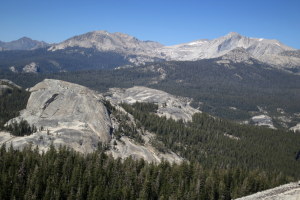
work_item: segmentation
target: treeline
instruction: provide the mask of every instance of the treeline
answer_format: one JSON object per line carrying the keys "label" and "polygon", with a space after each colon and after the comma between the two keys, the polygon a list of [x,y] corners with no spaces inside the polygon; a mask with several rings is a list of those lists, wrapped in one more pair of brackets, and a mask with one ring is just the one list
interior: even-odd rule
{"label": "treeline", "polygon": [[24,109],[25,109],[30,93],[22,89],[17,88],[11,85],[12,89],[5,93],[0,96],[0,130],[5,130],[11,133],[12,135],[17,136],[22,136],[29,135],[37,131],[37,128],[34,126],[29,124],[26,120],[22,119],[19,121],[13,121],[8,125],[5,126],[5,122],[6,123],[11,119],[18,116],[20,111]]}
{"label": "treeline", "polygon": [[28,99],[30,95],[30,93],[22,89],[19,89],[15,88],[9,93],[5,94],[0,97],[0,130],[3,129],[4,129],[4,124],[9,120],[19,115],[19,111],[20,111],[26,107]]}
{"label": "treeline", "polygon": [[48,48],[37,49],[30,51],[24,50],[8,51],[4,51],[0,52],[0,69],[6,69],[7,71],[9,66],[15,66],[17,71],[22,72],[23,67],[28,64],[34,62],[38,64],[38,73],[49,73],[65,71],[71,71],[99,69],[111,69],[120,66],[124,65],[129,64],[128,60],[121,54],[113,52],[100,52],[95,49],[91,48],[89,49],[77,47],[71,47],[62,50],[52,51],[48,51]]}
{"label": "treeline", "polygon": [[0,69],[0,79],[3,78],[8,79],[25,88],[33,87],[36,84],[42,81],[46,78],[57,79],[79,84],[98,91],[102,92],[106,92],[109,88],[118,87],[123,88],[127,88],[132,87],[136,85],[147,85],[152,80],[154,76],[158,76],[160,74],[153,72],[149,72],[145,73],[142,71],[138,71],[134,68],[125,69],[117,70],[101,70],[79,71],[68,72],[54,73],[43,73],[39,74],[25,73],[21,73],[17,74]]}
{"label": "treeline", "polygon": [[236,167],[229,169],[205,168],[196,162],[177,164],[171,164],[164,161],[159,164],[148,164],[142,160],[136,161],[130,158],[125,159],[124,161],[108,156],[100,150],[85,156],[63,147],[56,151],[52,145],[47,153],[39,154],[38,149],[31,150],[31,147],[27,147],[22,151],[18,151],[2,146],[0,150],[0,199],[38,199],[36,200],[71,199],[83,200],[120,199],[132,200],[139,199],[195,199],[228,200],[272,187],[290,181],[280,173],[269,173],[259,170],[246,170]]}
{"label": "treeline", "polygon": [[9,131],[12,135],[17,136],[26,136],[31,134],[37,131],[37,129],[34,125],[30,125],[26,120],[21,119],[19,122],[15,121],[13,121],[8,125],[5,127],[3,128],[7,131]]}
{"label": "treeline", "polygon": [[114,110],[112,114],[116,119],[118,123],[118,127],[114,132],[113,134],[117,140],[122,141],[120,140],[122,136],[126,136],[132,139],[141,144],[144,144],[145,141],[144,140],[138,131],[137,128],[136,124],[133,123],[127,115],[119,111],[115,110]]}
{"label": "treeline", "polygon": [[[300,173],[300,162],[295,159],[299,150],[300,136],[292,133],[247,125],[241,125],[221,119],[210,116],[204,113],[198,113],[193,116],[193,121],[188,123],[160,117],[153,113],[146,112],[141,109],[141,103],[132,105],[125,104],[121,105],[146,129],[151,132],[156,133],[157,139],[153,144],[158,146],[159,149],[165,150],[170,149],[185,158],[191,161],[199,162],[205,167],[229,168],[237,166],[247,169],[258,169],[273,172],[275,171],[298,178]],[[146,103],[144,107],[150,107]]]}

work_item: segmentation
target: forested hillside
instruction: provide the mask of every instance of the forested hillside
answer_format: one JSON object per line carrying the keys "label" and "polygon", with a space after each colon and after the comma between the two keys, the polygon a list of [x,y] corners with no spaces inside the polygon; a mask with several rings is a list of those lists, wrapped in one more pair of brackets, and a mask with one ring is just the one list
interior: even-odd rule
{"label": "forested hillside", "polygon": [[175,95],[193,98],[193,106],[213,115],[228,119],[240,121],[249,120],[253,115],[262,113],[265,111],[271,116],[275,127],[280,128],[285,128],[294,126],[300,122],[300,117],[296,114],[300,112],[299,102],[300,96],[300,76],[271,68],[261,63],[255,63],[250,65],[245,63],[231,63],[229,67],[216,63],[216,59],[187,62],[168,62],[156,63],[137,67],[114,70],[106,70],[88,71],[45,74],[16,74],[9,72],[2,71],[0,77],[12,80],[25,87],[31,87],[45,78],[51,78],[64,80],[80,84],[102,92],[106,91],[112,87],[128,88],[136,85],[140,85],[162,90]]}
{"label": "forested hillside", "polygon": [[7,93],[0,96],[0,130],[4,128],[4,124],[9,120],[19,115],[19,111],[20,111],[26,107],[28,99],[30,95],[31,94],[23,89],[20,89],[13,86],[11,86],[12,89]]}
{"label": "forested hillside", "polygon": [[291,180],[286,178],[282,173],[274,173],[258,170],[247,170],[237,167],[233,167],[229,169],[205,168],[200,164],[196,162],[177,164],[171,164],[167,162],[163,162],[157,165],[153,164],[147,164],[143,160],[135,161],[130,158],[123,161],[119,159],[115,160],[110,156],[105,155],[102,150],[84,156],[73,151],[62,148],[55,150],[53,146],[46,154],[38,154],[38,149],[32,150],[29,147],[21,152],[11,149],[6,151],[4,145],[0,150],[0,199],[42,199],[46,200],[55,199],[85,199],[89,200],[112,199],[197,199],[203,200],[206,199],[220,199],[227,200],[252,193],[284,183]]}
{"label": "forested hillside", "polygon": [[[257,111],[257,105],[268,111],[270,115],[278,115],[277,108],[282,108],[286,112],[292,115],[300,111],[299,103],[297,103],[300,98],[300,76],[284,72],[280,70],[273,69],[261,63],[248,64],[244,63],[232,63],[228,66],[215,63],[219,59],[203,60],[192,62],[175,62],[161,63],[154,65],[154,70],[161,68],[167,73],[166,78],[152,87],[161,89],[170,93],[182,96],[187,96],[192,98],[197,102],[203,102],[201,109],[214,115],[231,119],[246,119],[250,116],[248,111]],[[144,67],[149,70],[153,67]],[[229,109],[235,106],[236,110]]]}
{"label": "forested hillside", "polygon": [[193,116],[193,121],[187,124],[181,121],[177,122],[171,119],[167,119],[164,117],[160,117],[155,114],[143,109],[147,104],[141,103],[137,103],[132,106],[125,104],[122,105],[128,112],[134,116],[138,123],[145,127],[146,130],[156,133],[157,139],[153,143],[162,151],[167,151],[170,149],[188,160],[200,162],[205,167],[230,168],[236,166],[248,169],[255,169],[281,173],[299,178],[300,170],[300,164],[297,155],[300,150],[299,146],[300,140],[300,135],[291,132],[279,131],[266,128],[256,127],[248,125],[241,125],[225,120],[213,117],[203,113],[198,113]]}
{"label": "forested hillside", "polygon": [[100,52],[94,49],[76,48],[65,48],[67,49],[52,52],[47,50],[47,48],[38,49],[29,51],[0,51],[0,70],[4,70],[9,71],[9,67],[14,66],[18,72],[22,72],[24,66],[29,64],[33,62],[37,63],[38,69],[37,73],[49,73],[67,71],[89,70],[92,69],[111,69],[117,67],[121,65],[125,65],[129,63],[125,57],[115,52]]}
{"label": "forested hillside", "polygon": [[[122,161],[105,154],[108,146],[103,144],[99,146],[99,151],[89,154],[83,155],[62,147],[58,151],[52,146],[48,152],[40,154],[38,149],[32,150],[30,146],[21,151],[14,150],[10,147],[2,146],[0,152],[0,199],[171,199],[229,199],[239,197],[299,179],[300,170],[299,153],[300,136],[289,132],[238,124],[203,113],[194,114],[192,122],[176,121],[155,115],[158,105],[143,103],[137,103],[132,105],[122,104],[123,108],[134,116],[137,127],[154,133],[156,137],[151,142],[157,149],[163,152],[173,151],[187,160],[180,164],[172,164],[165,162],[158,164],[149,164],[142,160],[126,159]],[[26,90],[16,89],[13,93],[7,94],[1,99],[3,122],[17,115],[18,111],[25,107],[29,94]],[[124,74],[119,71],[84,72],[92,77],[97,76],[104,77],[96,82],[88,81],[87,77],[78,79],[77,81],[84,81],[94,87],[104,91],[109,85],[97,85],[112,77],[116,80],[118,76],[121,81],[109,82],[112,84],[129,86],[134,84],[129,76],[121,79]],[[139,83],[145,83],[152,78],[154,74],[139,73],[134,71],[127,71],[129,75],[136,76]],[[44,77],[36,75],[23,75],[16,77],[17,83],[25,83],[25,80],[31,80],[26,84],[30,84]],[[80,73],[64,74],[51,74],[72,80],[81,77]],[[136,132],[129,129],[125,135],[135,140],[140,137],[135,137]],[[108,109],[113,112],[113,106],[106,102]],[[127,129],[125,124],[119,126],[123,132]],[[20,106],[14,106],[15,101]],[[10,113],[9,109],[15,112]]]}

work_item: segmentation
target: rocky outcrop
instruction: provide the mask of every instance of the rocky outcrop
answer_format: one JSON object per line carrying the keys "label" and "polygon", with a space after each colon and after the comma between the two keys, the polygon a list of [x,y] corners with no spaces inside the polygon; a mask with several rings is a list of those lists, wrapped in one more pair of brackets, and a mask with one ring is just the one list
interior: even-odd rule
{"label": "rocky outcrop", "polygon": [[158,163],[160,163],[162,160],[167,161],[171,163],[178,163],[182,162],[183,158],[171,151],[162,153],[152,146],[150,142],[151,138],[155,136],[151,135],[153,134],[147,133],[143,135],[143,137],[145,144],[141,145],[128,137],[124,136],[119,140],[114,140],[116,144],[112,144],[113,148],[110,149],[107,153],[112,155],[115,159],[119,157],[125,159],[123,158],[131,157],[135,159],[143,159],[149,162]]}
{"label": "rocky outcrop", "polygon": [[295,182],[296,183],[291,183],[284,185],[271,189],[260,192],[244,197],[236,199],[237,200],[299,200],[300,198],[300,188],[299,184]]}
{"label": "rocky outcrop", "polygon": [[21,89],[21,86],[20,86],[9,80],[5,79],[0,79],[0,85],[9,85],[15,87],[19,89]]}
{"label": "rocky outcrop", "polygon": [[[84,154],[95,151],[100,143],[108,147],[107,154],[111,154],[115,158],[120,157],[123,159],[130,156],[136,159],[143,159],[149,162],[157,163],[166,160],[170,162],[181,162],[182,158],[170,151],[162,153],[152,146],[150,140],[154,139],[155,135],[147,132],[142,134],[143,131],[139,130],[134,134],[139,134],[145,142],[142,144],[129,137],[122,135],[121,138],[116,139],[115,132],[118,128],[119,122],[115,122],[113,114],[108,112],[104,103],[104,97],[100,94],[85,87],[75,84],[58,80],[45,79],[30,89],[31,94],[25,110],[21,111],[20,116],[9,121],[7,125],[25,119],[29,124],[37,127],[38,131],[30,135],[21,137],[15,137],[6,132],[0,132],[0,144],[6,144],[8,148],[11,144],[15,149],[22,149],[30,143],[34,146],[38,146],[40,151],[47,151],[52,144],[56,147],[62,146],[66,146]],[[130,124],[135,125],[134,118],[118,105],[111,102],[115,107],[126,116],[130,116]]]}
{"label": "rocky outcrop", "polygon": [[22,88],[11,81],[4,79],[0,79],[0,96],[2,96],[2,95],[12,91],[15,88],[20,89]]}
{"label": "rocky outcrop", "polygon": [[10,123],[24,119],[25,119],[32,125],[36,126],[40,131],[29,136],[21,137],[17,137],[11,140],[12,144],[18,148],[23,148],[25,144],[32,143],[37,145],[43,149],[47,149],[52,142],[55,146],[64,145],[68,146],[83,153],[91,152],[96,149],[99,142],[106,143],[110,140],[111,123],[106,108],[101,101],[103,97],[97,94],[93,91],[85,87],[63,81],[46,79],[30,89],[31,94],[26,109],[22,111],[20,116],[7,122]]}
{"label": "rocky outcrop", "polygon": [[0,96],[2,96],[2,95],[7,93],[8,92],[12,91],[12,87],[11,87],[7,85],[1,85],[0,83]]}
{"label": "rocky outcrop", "polygon": [[249,64],[253,64],[252,58],[250,54],[243,48],[238,48],[234,49],[220,58],[222,59],[216,62],[219,63],[223,63],[221,62],[230,63],[230,62],[237,63],[241,63],[241,62]]}
{"label": "rocky outcrop", "polygon": [[296,133],[298,133],[299,132],[300,134],[300,123],[298,123],[298,124],[290,128],[290,130]]}
{"label": "rocky outcrop", "polygon": [[191,121],[194,113],[200,112],[199,110],[195,109],[189,105],[192,100],[188,98],[180,97],[176,97],[172,95],[162,91],[145,87],[140,86],[136,86],[128,89],[112,88],[107,94],[107,98],[111,101],[119,103],[125,103],[132,104],[136,102],[140,102],[151,103],[157,104],[158,106],[157,114],[160,116],[165,116],[172,119],[177,120],[181,119],[185,121]]}
{"label": "rocky outcrop", "polygon": [[29,64],[28,64],[23,67],[23,72],[28,73],[37,73],[38,71],[38,64],[34,62],[33,62]]}
{"label": "rocky outcrop", "polygon": [[251,119],[254,124],[258,126],[264,126],[269,128],[276,129],[273,124],[272,118],[267,115],[262,114],[262,115],[253,116]]}
{"label": "rocky outcrop", "polygon": [[10,66],[9,69],[11,72],[18,73],[18,72],[15,66]]}

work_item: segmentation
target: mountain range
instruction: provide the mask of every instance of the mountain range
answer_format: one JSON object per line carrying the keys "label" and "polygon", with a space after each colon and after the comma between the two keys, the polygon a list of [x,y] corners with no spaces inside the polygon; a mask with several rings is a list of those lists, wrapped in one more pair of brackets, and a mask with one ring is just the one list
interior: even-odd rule
{"label": "mountain range", "polygon": [[[95,54],[113,53],[119,56],[123,61],[109,64],[105,68],[113,68],[119,65],[140,65],[151,62],[173,61],[194,61],[203,59],[222,58],[236,62],[247,62],[251,59],[255,59],[260,62],[270,65],[271,67],[280,69],[291,72],[298,73],[300,64],[300,54],[298,50],[283,44],[280,41],[260,38],[251,38],[232,32],[226,35],[212,40],[202,39],[187,43],[170,46],[165,46],[157,42],[140,40],[132,36],[122,33],[110,33],[106,31],[93,31],[81,35],[75,36],[57,44],[49,44],[32,40],[28,38],[23,38],[9,43],[1,44],[2,48],[9,50],[32,50],[42,48],[47,48],[47,52],[43,52],[43,57],[40,56],[35,60],[33,55],[31,62],[27,63],[21,62],[17,64],[25,66],[35,61],[38,65],[50,59],[60,64],[56,57],[52,55],[58,52],[74,56],[79,53],[87,60]],[[93,64],[87,64],[86,69],[95,68],[103,68]],[[57,69],[62,71],[67,70],[63,65]],[[31,54],[38,55],[39,50]],[[52,66],[51,62],[48,62],[48,66]],[[39,67],[43,68],[43,64]],[[40,70],[43,71],[50,71],[48,70]],[[22,58],[17,60],[24,60]],[[6,66],[7,68],[12,66]],[[18,68],[18,66],[13,67]]]}
{"label": "mountain range", "polygon": [[[56,45],[51,46],[49,50],[53,51],[70,47],[95,48],[100,51],[115,51],[127,55],[131,55],[144,56],[154,58],[160,58],[166,60],[189,61],[219,57],[225,55],[238,48],[243,49],[252,57],[262,62],[278,67],[287,68],[298,67],[300,64],[300,59],[294,56],[289,56],[289,53],[283,53],[289,51],[297,55],[300,54],[295,49],[283,44],[277,40],[273,40],[260,38],[252,38],[244,36],[234,32],[232,32],[222,37],[211,40],[203,39],[187,43],[170,46],[164,46],[156,42],[142,41],[123,33],[109,33],[105,31],[94,31],[96,32],[91,32],[78,36],[73,37]],[[143,61],[141,57],[137,61]],[[236,56],[239,52],[234,51]],[[136,60],[132,60],[131,62],[136,62]]]}

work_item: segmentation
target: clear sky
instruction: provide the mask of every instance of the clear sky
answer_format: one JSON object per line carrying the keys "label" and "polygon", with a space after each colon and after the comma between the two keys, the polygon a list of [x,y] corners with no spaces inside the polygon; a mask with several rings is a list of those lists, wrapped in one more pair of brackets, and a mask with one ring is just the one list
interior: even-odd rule
{"label": "clear sky", "polygon": [[0,5],[0,41],[8,41],[15,40],[25,36],[38,40],[43,40],[51,43],[60,42],[70,37],[95,30],[106,30],[110,32],[123,32],[134,36],[142,40],[150,40],[157,41],[166,45],[170,45],[187,42],[199,39],[211,39],[219,37],[231,32],[237,32],[245,36],[272,39],[277,39],[290,46],[300,49],[300,0],[105,0],[29,0],[1,0]]}

